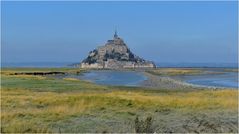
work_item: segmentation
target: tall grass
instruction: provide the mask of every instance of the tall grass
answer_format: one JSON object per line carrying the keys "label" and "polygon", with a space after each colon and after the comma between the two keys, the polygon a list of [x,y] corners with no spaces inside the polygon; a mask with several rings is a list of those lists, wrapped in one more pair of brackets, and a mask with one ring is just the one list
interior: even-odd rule
{"label": "tall grass", "polygon": [[[25,128],[28,126],[31,132],[38,131],[34,129],[35,125],[38,121],[44,123],[45,123],[49,120],[54,121],[60,120],[76,115],[84,114],[102,108],[101,107],[114,109],[120,111],[124,110],[129,111],[133,109],[135,111],[142,109],[142,108],[150,110],[151,109],[163,108],[176,109],[191,109],[198,110],[217,109],[221,109],[236,110],[238,105],[237,98],[237,91],[233,90],[206,91],[202,91],[185,93],[172,93],[152,94],[140,92],[124,91],[114,91],[106,93],[65,93],[43,92],[36,92],[28,90],[21,89],[13,90],[8,90],[2,89],[1,107],[2,107],[1,117],[3,125],[3,130],[10,132],[24,132],[29,130],[27,129],[21,129],[18,127]],[[33,126],[27,123],[27,120],[32,122]],[[44,126],[41,131],[47,131]],[[24,124],[26,123],[29,125]]]}
{"label": "tall grass", "polygon": [[[237,111],[238,105],[238,90],[211,90],[185,91],[181,90],[177,91],[170,91],[160,90],[151,92],[146,88],[140,88],[140,90],[135,90],[135,88],[124,88],[100,86],[87,82],[83,82],[79,80],[71,79],[60,80],[50,79],[44,77],[30,76],[16,76],[6,75],[2,77],[1,102],[1,132],[10,132],[14,133],[23,132],[37,132],[41,133],[50,132],[56,132],[53,123],[61,120],[65,120],[72,117],[90,114],[94,114],[101,110],[107,110],[111,111],[115,114],[121,112],[126,112],[131,115],[136,116],[137,111],[154,112],[155,110],[168,109],[192,110],[197,111],[209,110],[214,111],[219,109],[223,109],[231,111]],[[141,123],[137,124],[140,126]]]}

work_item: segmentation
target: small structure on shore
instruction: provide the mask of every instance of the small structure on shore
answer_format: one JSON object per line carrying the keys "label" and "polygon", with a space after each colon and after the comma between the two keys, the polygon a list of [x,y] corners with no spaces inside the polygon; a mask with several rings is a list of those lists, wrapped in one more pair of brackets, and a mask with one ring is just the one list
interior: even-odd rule
{"label": "small structure on shore", "polygon": [[101,46],[94,50],[90,52],[89,53],[88,57],[81,62],[78,66],[81,68],[98,68],[98,69],[102,68],[111,69],[130,68],[154,68],[156,67],[154,63],[150,61],[147,61],[140,57],[133,54],[124,42],[120,37],[119,38],[116,30],[114,36],[112,40],[108,40],[106,44],[103,46]]}

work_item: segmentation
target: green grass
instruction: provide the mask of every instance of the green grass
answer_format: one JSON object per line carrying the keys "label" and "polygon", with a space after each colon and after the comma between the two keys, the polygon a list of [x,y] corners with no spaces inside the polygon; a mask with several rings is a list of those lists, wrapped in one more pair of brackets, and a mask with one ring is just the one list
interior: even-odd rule
{"label": "green grass", "polygon": [[35,91],[47,91],[62,92],[75,91],[73,90],[82,91],[90,91],[95,90],[93,91],[102,90],[106,90],[107,88],[108,87],[104,87],[93,84],[89,82],[78,81],[66,80],[50,78],[42,78],[38,76],[34,76],[30,77],[29,76],[25,77],[13,76],[2,76],[2,87],[5,87],[11,89],[29,89]]}
{"label": "green grass", "polygon": [[[116,87],[112,86],[102,86],[84,81],[72,79],[56,79],[39,76],[31,76],[21,75],[17,76],[8,74],[5,72],[26,71],[34,71],[35,69],[26,70],[28,69],[4,69],[1,78],[1,131],[4,132],[20,133],[25,132],[96,132],[135,132],[134,121],[136,117],[144,118],[149,116],[153,118],[153,122],[158,125],[163,119],[166,123],[172,116],[177,120],[184,116],[188,118],[191,114],[196,115],[201,112],[204,113],[213,113],[221,118],[227,115],[231,117],[236,118],[238,102],[238,91],[228,89],[215,91],[211,90],[189,90],[185,91],[180,89],[176,90],[156,89],[150,89],[138,87],[124,87],[120,86]],[[70,71],[67,69],[56,69],[59,71]],[[50,71],[47,69],[43,69],[40,71]]]}
{"label": "green grass", "polygon": [[71,73],[76,74],[74,73],[79,73],[87,71],[86,69],[74,68],[1,68],[1,73],[2,75],[6,75],[22,72],[60,72]]}

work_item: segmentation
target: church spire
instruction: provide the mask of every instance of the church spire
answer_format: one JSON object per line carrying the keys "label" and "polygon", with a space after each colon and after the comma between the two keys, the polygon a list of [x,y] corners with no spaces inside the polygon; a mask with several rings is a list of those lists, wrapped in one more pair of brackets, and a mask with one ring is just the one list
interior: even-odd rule
{"label": "church spire", "polygon": [[115,32],[114,37],[115,39],[118,38],[117,31],[115,28]]}

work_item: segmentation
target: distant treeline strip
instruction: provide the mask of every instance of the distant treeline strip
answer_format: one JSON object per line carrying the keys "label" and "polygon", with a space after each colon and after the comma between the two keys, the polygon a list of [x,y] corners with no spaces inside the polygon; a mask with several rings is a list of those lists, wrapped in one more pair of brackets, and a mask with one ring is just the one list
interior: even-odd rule
{"label": "distant treeline strip", "polygon": [[23,72],[19,73],[15,73],[11,75],[55,75],[60,74],[64,75],[66,73],[64,72]]}

